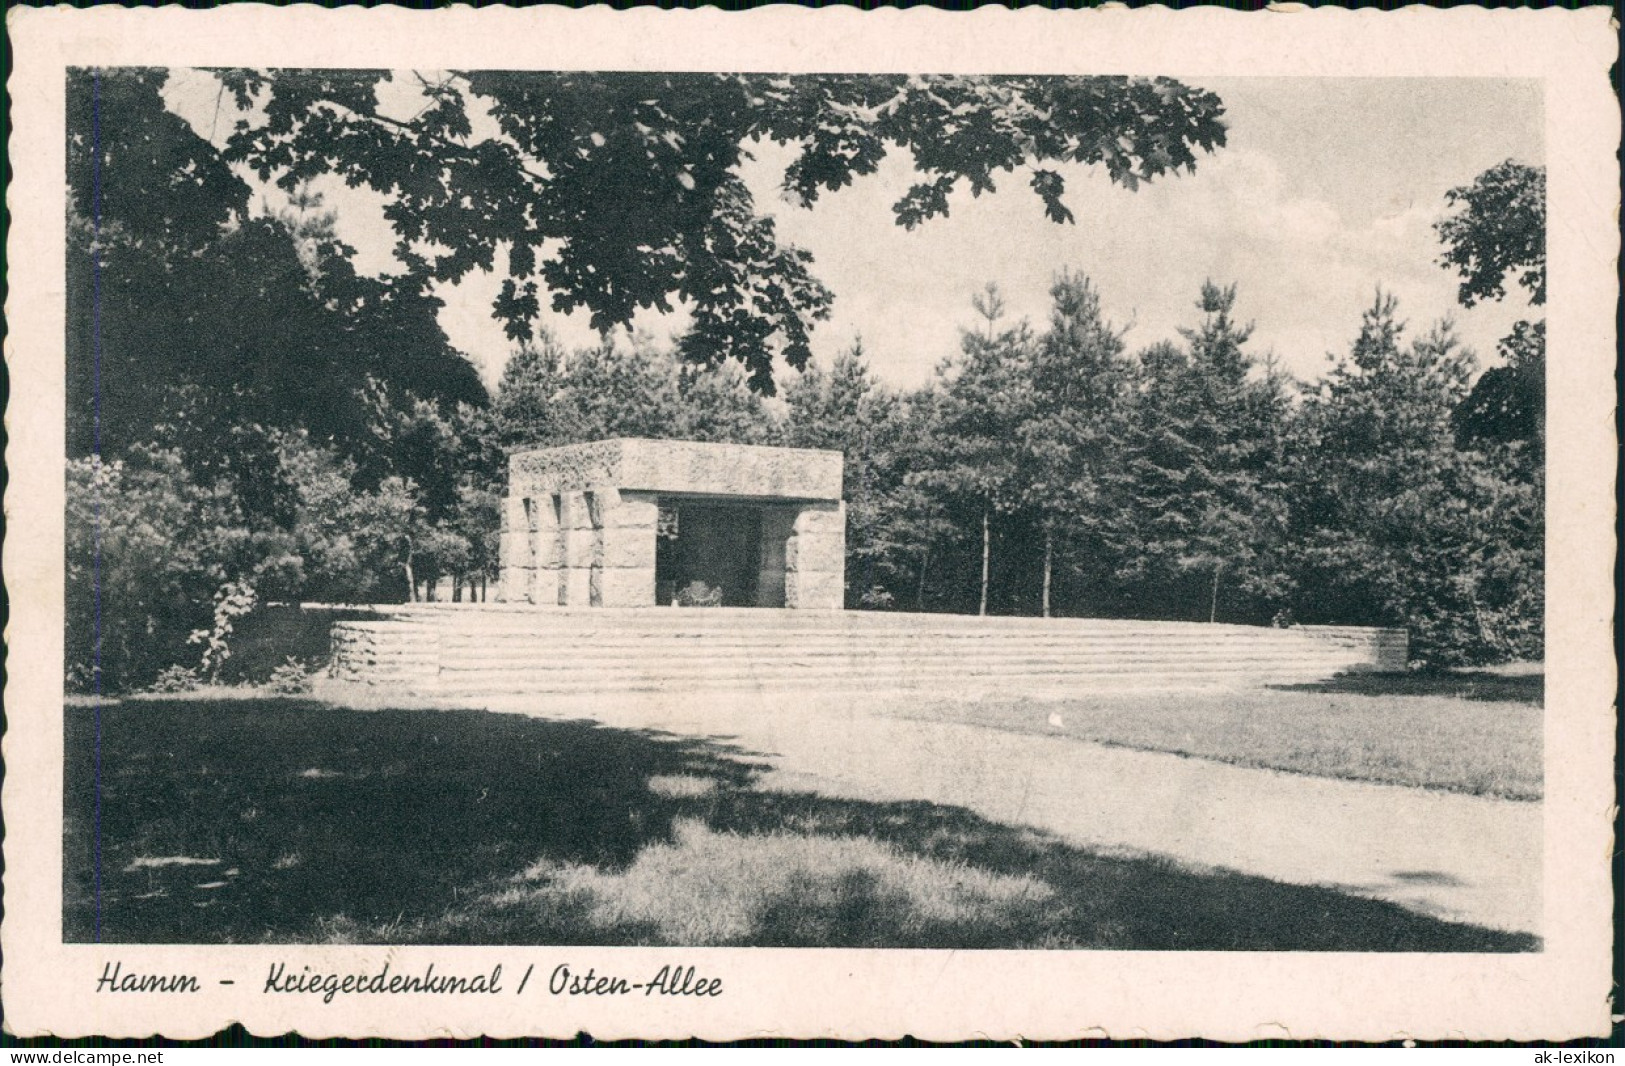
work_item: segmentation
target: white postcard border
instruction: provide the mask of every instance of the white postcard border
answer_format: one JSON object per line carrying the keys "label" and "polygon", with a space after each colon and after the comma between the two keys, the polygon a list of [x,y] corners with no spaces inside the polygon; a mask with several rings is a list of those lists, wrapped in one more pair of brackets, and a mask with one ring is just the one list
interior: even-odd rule
{"label": "white postcard border", "polygon": [[[1615,442],[1613,434],[1619,111],[1605,74],[1616,48],[1608,11],[1303,11],[890,12],[769,8],[748,13],[489,9],[428,12],[238,6],[214,10],[12,9],[7,15],[14,51],[8,361],[12,377],[4,565],[12,605],[6,701],[4,1023],[13,1034],[203,1037],[239,1020],[254,1034],[413,1038],[493,1036],[698,1037],[994,1038],[1431,1039],[1555,1039],[1607,1032],[1609,1016],[1615,669],[1612,648]],[[167,947],[61,944],[61,887],[64,438],[64,67],[130,65],[1163,73],[1174,75],[1515,77],[1543,79],[1547,93],[1551,369],[1549,399],[1547,747],[1545,817],[1546,950],[1528,955],[358,947]],[[541,975],[560,962],[636,974],[676,962],[724,979],[726,994],[703,1000],[565,998],[539,994],[424,998],[405,996],[319,998],[260,991],[270,965],[374,971],[388,958],[398,973],[428,965],[469,974],[502,964],[506,988],[532,963]],[[110,960],[144,971],[188,969],[210,978],[201,993],[170,997],[97,995],[94,982]]]}

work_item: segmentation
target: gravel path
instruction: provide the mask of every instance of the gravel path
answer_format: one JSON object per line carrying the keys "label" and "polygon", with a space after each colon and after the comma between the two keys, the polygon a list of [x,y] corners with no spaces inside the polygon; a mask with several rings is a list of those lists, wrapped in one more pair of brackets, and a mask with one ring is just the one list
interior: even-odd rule
{"label": "gravel path", "polygon": [[1288,883],[1323,886],[1387,901],[1439,918],[1516,932],[1541,933],[1542,805],[1298,775],[971,725],[890,718],[852,706],[858,700],[751,697],[619,698],[592,703],[507,698],[485,702],[492,710],[560,718],[592,717],[606,725],[720,739],[765,757],[771,767],[759,787],[873,801],[920,800],[966,808],[989,820],[1045,830],[1077,846],[1161,855],[1197,868],[1224,868]]}

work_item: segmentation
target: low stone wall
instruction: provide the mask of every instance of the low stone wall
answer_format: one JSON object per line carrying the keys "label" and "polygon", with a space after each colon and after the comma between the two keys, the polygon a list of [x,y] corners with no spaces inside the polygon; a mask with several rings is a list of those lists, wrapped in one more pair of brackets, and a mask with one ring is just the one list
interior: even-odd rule
{"label": "low stone wall", "polygon": [[433,625],[414,624],[399,620],[334,622],[331,629],[328,676],[338,683],[396,688],[416,692],[436,691],[442,667],[441,628]]}
{"label": "low stone wall", "polygon": [[273,603],[259,608],[237,621],[231,640],[231,655],[221,666],[220,680],[232,684],[261,684],[291,657],[310,667],[323,668],[329,663],[331,632],[337,622],[376,619],[383,617],[371,606]]}

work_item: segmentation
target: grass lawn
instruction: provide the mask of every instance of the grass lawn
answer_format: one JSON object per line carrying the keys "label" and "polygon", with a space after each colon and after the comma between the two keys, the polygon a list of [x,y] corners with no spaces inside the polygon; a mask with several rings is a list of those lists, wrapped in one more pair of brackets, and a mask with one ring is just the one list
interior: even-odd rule
{"label": "grass lawn", "polygon": [[[68,707],[64,935],[70,941],[201,943],[258,942],[488,943],[1405,951],[1519,951],[1539,948],[1536,938],[1443,922],[1390,904],[1236,874],[1191,871],[1157,859],[1098,854],[1028,829],[991,822],[963,809],[926,803],[879,803],[756,790],[757,764],[734,749],[670,735],[471,711],[344,710],[306,699],[191,699]],[[98,718],[101,741],[99,848],[94,753]]]}
{"label": "grass lawn", "polygon": [[891,711],[906,717],[969,722],[1005,730],[1065,735],[1089,741],[1311,775],[1435,789],[1519,800],[1540,800],[1543,780],[1542,675],[1505,675],[1486,672],[1459,672],[1440,675],[1352,675],[1328,683],[1258,691],[1118,694],[1086,698],[917,701]]}

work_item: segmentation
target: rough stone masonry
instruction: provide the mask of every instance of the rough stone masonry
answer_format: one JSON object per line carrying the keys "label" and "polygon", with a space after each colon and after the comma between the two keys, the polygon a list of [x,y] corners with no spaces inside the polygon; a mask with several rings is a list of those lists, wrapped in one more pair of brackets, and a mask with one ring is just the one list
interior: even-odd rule
{"label": "rough stone masonry", "polygon": [[839,452],[680,441],[626,438],[511,453],[508,486],[502,513],[500,598],[506,602],[567,606],[642,607],[669,602],[675,590],[694,582],[723,584],[729,605],[839,610],[844,602],[845,517],[842,496],[843,457]]}

